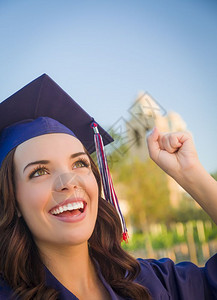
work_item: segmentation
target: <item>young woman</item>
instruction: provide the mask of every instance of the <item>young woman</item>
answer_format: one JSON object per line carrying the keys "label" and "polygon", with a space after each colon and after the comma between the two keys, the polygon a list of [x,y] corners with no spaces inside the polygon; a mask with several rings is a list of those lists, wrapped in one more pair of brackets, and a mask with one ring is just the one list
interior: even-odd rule
{"label": "young woman", "polygon": [[[0,141],[0,158],[1,162],[0,181],[0,300],[17,299],[81,299],[107,300],[111,299],[217,299],[217,256],[212,257],[204,268],[199,268],[191,263],[183,263],[176,265],[169,259],[155,260],[135,259],[121,249],[122,225],[118,213],[113,206],[101,197],[101,185],[99,172],[83,144],[87,141],[79,131],[83,124],[73,120],[73,133],[70,124],[66,126],[59,122],[59,104],[66,95],[46,77],[46,82],[39,89],[39,94],[35,97],[35,83],[29,84],[34,87],[34,101],[35,105],[34,116],[14,120],[3,126]],[[190,193],[215,221],[217,221],[216,201],[217,183],[203,168],[199,162],[191,137],[185,133],[161,134],[155,129],[148,139],[150,157]],[[48,93],[58,108],[56,116],[51,119],[50,110],[45,113],[38,113],[40,105],[38,98],[47,98]],[[31,97],[29,86],[5,102],[0,105],[0,115],[4,113],[4,107],[9,103],[12,107],[23,98]],[[61,100],[56,100],[57,95],[61,94]]]}

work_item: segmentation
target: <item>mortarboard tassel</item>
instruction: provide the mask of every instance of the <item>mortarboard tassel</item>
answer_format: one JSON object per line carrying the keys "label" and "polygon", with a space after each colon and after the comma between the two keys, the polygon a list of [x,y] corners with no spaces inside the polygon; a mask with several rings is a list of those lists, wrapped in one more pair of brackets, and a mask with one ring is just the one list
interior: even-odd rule
{"label": "mortarboard tassel", "polygon": [[126,243],[128,240],[128,234],[125,221],[120,208],[118,201],[117,196],[115,192],[111,176],[110,174],[106,156],[104,149],[103,141],[101,136],[98,130],[97,124],[93,121],[91,125],[94,131],[94,138],[97,157],[97,159],[101,176],[103,187],[104,193],[106,200],[110,203],[115,207],[121,221],[123,235],[123,239]]}

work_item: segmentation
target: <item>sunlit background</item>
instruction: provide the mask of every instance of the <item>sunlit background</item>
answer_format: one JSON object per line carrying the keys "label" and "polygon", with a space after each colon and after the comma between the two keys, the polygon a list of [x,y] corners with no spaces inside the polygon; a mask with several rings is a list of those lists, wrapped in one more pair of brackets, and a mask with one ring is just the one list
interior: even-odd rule
{"label": "sunlit background", "polygon": [[38,0],[14,0],[6,1],[0,0],[0,83],[1,81],[0,99],[3,100],[27,83],[43,73],[47,73],[105,127],[109,127],[118,120],[121,116],[128,117],[127,111],[141,90],[149,93],[168,111],[175,111],[180,114],[189,129],[193,134],[200,158],[206,169],[210,172],[215,172],[217,168],[217,141],[216,137],[217,123],[217,6],[216,0],[162,1],[127,1],[83,1],[65,0],[61,1],[51,0],[46,1]]}
{"label": "sunlit background", "polygon": [[[35,78],[44,73],[48,74],[105,128],[113,127],[120,118],[130,119],[129,109],[137,98],[139,91],[148,92],[164,109],[168,113],[173,111],[179,114],[193,135],[200,159],[207,171],[213,173],[217,171],[217,57],[217,0],[188,0],[183,1],[173,0],[158,1],[134,0],[107,1],[41,0],[14,0],[6,1],[0,0],[0,97],[1,101]],[[170,229],[176,231],[177,238],[180,242],[184,240],[184,232],[187,232],[187,239],[192,239],[193,230],[198,232],[196,239],[205,242],[212,233],[212,223],[193,223],[185,224],[182,217],[180,223],[174,224]],[[165,242],[170,233],[164,238],[168,229],[159,224],[150,229],[152,234],[157,233]],[[150,235],[146,240],[146,248],[152,251],[155,245]],[[205,253],[204,258],[210,254],[207,244],[200,251]],[[172,242],[169,236],[169,242],[165,243],[160,240],[159,244],[169,247]],[[161,252],[162,256],[171,254]]]}

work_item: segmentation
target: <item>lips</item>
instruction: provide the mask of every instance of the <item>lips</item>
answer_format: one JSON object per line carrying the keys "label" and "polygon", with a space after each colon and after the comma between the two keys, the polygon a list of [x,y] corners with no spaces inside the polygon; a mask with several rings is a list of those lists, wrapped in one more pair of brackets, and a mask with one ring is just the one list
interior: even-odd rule
{"label": "lips", "polygon": [[80,220],[84,218],[82,217],[85,217],[86,213],[84,213],[86,210],[87,202],[82,199],[77,199],[71,200],[69,199],[57,205],[50,210],[49,213],[62,221],[71,222],[75,222]]}

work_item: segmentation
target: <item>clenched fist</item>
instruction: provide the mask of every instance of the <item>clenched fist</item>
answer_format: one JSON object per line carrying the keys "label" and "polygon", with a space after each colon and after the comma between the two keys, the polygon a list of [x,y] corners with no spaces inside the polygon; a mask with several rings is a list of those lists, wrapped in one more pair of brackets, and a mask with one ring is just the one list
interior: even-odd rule
{"label": "clenched fist", "polygon": [[154,162],[168,174],[173,177],[181,176],[182,174],[198,164],[199,164],[198,156],[193,142],[192,137],[189,133],[184,132],[166,133],[160,133],[155,127],[154,129],[147,139],[149,152],[150,156]]}

